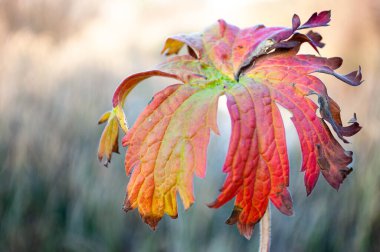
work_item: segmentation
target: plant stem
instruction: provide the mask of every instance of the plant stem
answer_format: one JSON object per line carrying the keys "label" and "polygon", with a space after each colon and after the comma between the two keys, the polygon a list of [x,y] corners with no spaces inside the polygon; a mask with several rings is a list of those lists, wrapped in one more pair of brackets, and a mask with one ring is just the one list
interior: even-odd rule
{"label": "plant stem", "polygon": [[260,243],[259,252],[269,252],[270,250],[270,237],[271,233],[270,214],[270,206],[269,203],[266,211],[263,217],[260,222]]}

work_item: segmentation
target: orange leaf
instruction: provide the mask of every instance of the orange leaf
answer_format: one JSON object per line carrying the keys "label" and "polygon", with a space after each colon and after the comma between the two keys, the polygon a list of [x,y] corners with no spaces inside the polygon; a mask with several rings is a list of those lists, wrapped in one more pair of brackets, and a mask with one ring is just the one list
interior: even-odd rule
{"label": "orange leaf", "polygon": [[194,173],[201,177],[205,175],[207,147],[211,128],[214,132],[218,133],[216,122],[217,102],[222,90],[214,89],[202,89],[186,85],[172,85],[155,95],[152,101],[140,116],[134,126],[123,139],[123,145],[128,147],[125,163],[126,171],[129,175],[134,168],[132,176],[127,188],[128,197],[123,209],[128,210],[137,207],[144,220],[154,229],[159,220],[166,213],[173,218],[177,218],[177,209],[176,194],[178,190],[186,210],[194,202],[192,178]]}

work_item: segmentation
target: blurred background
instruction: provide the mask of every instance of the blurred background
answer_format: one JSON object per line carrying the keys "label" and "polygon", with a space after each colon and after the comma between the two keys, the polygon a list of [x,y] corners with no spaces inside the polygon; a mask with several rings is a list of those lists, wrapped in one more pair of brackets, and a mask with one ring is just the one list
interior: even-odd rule
{"label": "blurred background", "polygon": [[[125,215],[121,208],[127,179],[123,166],[124,148],[121,155],[115,155],[108,169],[99,164],[96,157],[98,140],[103,127],[97,126],[98,117],[111,107],[112,93],[123,78],[132,73],[149,69],[164,59],[159,53],[167,36],[182,32],[187,33],[201,31],[221,18],[242,28],[260,23],[270,26],[291,26],[291,16],[296,12],[304,23],[314,11],[332,10],[331,27],[318,29],[327,45],[321,52],[324,57],[341,56],[345,61],[339,73],[347,73],[362,65],[365,82],[359,87],[351,87],[331,77],[322,76],[331,95],[341,106],[343,121],[347,122],[355,111],[363,129],[344,148],[354,151],[354,171],[336,193],[321,177],[312,195],[307,198],[300,169],[301,160],[299,143],[288,114],[284,113],[291,166],[290,190],[293,196],[295,215],[288,218],[272,208],[272,251],[380,251],[380,98],[380,48],[380,2],[376,0],[323,0],[315,1],[293,0],[241,0],[231,1],[209,0],[177,1],[171,0],[0,0],[0,251],[257,251],[259,232],[258,225],[250,242],[239,235],[236,228],[223,224],[232,209],[232,202],[217,210],[209,209],[205,204],[214,200],[225,177],[221,170],[229,140],[230,123],[225,104],[225,99],[221,99],[218,120],[222,136],[212,136],[208,156],[208,170],[206,179],[195,178],[196,202],[186,213],[180,205],[178,220],[164,217],[155,233],[140,220],[137,210]],[[126,112],[131,125],[154,93],[172,82],[153,78],[136,88],[127,99]]]}

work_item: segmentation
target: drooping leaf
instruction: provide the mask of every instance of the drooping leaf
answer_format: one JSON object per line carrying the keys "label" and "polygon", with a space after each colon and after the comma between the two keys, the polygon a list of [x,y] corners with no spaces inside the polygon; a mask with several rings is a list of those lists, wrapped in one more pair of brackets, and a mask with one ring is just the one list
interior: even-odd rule
{"label": "drooping leaf", "polygon": [[102,161],[103,157],[106,156],[106,160],[105,165],[107,166],[111,159],[113,152],[118,153],[118,146],[119,124],[124,133],[128,132],[128,128],[126,118],[123,110],[123,106],[126,98],[130,91],[140,82],[150,77],[154,76],[158,76],[172,78],[179,78],[175,75],[171,74],[157,70],[153,70],[132,75],[125,79],[118,87],[115,92],[112,100],[113,106],[112,110],[103,114],[101,118],[99,119],[98,124],[101,124],[107,121],[107,124],[103,131],[100,141],[98,151],[98,157],[99,161]]}
{"label": "drooping leaf", "polygon": [[104,113],[100,119],[99,118],[98,124],[101,124],[107,121],[107,125],[103,131],[100,141],[98,149],[98,158],[101,162],[104,156],[106,157],[106,161],[104,164],[106,167],[111,160],[111,158],[112,152],[119,153],[118,138],[119,132],[118,128],[119,126],[118,122],[116,118],[112,112],[108,111],[109,112]]}
{"label": "drooping leaf", "polygon": [[[145,222],[154,229],[164,214],[177,218],[177,192],[186,210],[194,202],[193,187],[193,175],[205,177],[207,147],[211,130],[219,135],[216,119],[218,99],[221,95],[226,95],[228,109],[231,117],[232,129],[228,151],[223,169],[227,176],[218,196],[209,206],[216,209],[235,197],[235,205],[227,224],[237,224],[238,229],[246,238],[250,238],[255,224],[262,218],[270,202],[284,215],[293,215],[292,201],[289,191],[289,166],[284,127],[278,104],[290,111],[300,140],[303,160],[301,169],[305,174],[304,178],[307,194],[311,193],[321,172],[331,187],[337,189],[353,168],[348,167],[352,160],[352,152],[346,151],[334,137],[327,123],[342,142],[349,142],[345,139],[355,134],[361,129],[354,114],[349,126],[343,125],[338,104],[329,97],[325,85],[312,74],[317,72],[331,75],[352,86],[360,85],[362,76],[360,69],[346,75],[338,74],[335,70],[341,66],[342,59],[297,54],[300,47],[305,41],[316,50],[324,46],[321,35],[312,31],[302,34],[298,30],[322,26],[327,26],[330,20],[330,11],[316,13],[302,25],[298,16],[294,14],[291,28],[256,26],[242,30],[221,20],[203,33],[177,35],[168,38],[162,52],[169,56],[168,60],[158,65],[157,69],[133,75],[123,81],[114,94],[112,111],[102,116],[100,122],[108,121],[100,140],[98,156],[101,161],[105,155],[109,163],[112,152],[118,152],[117,140],[120,127],[125,134],[122,142],[127,148],[125,159],[126,174],[131,175],[124,204],[125,211],[137,208]],[[124,101],[131,90],[140,82],[152,76],[168,77],[181,83],[172,85],[156,94],[134,124],[129,130],[123,110]],[[177,56],[183,46],[187,46],[187,54]],[[318,96],[318,105],[312,101],[311,96]],[[321,118],[315,113],[318,108]]]}

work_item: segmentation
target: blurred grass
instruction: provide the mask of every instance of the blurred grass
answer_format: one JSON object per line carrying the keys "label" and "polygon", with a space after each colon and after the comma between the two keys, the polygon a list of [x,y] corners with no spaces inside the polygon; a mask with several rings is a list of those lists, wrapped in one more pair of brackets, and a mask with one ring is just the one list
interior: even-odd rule
{"label": "blurred grass", "polygon": [[[260,22],[286,25],[294,11],[300,13],[303,20],[314,11],[333,9],[333,27],[321,31],[327,44],[322,54],[332,56],[339,55],[346,59],[343,71],[349,71],[361,63],[366,81],[361,88],[347,87],[330,78],[326,79],[330,94],[341,104],[343,116],[347,120],[355,111],[364,128],[347,148],[355,152],[354,171],[345,182],[338,193],[329,187],[322,177],[312,195],[306,198],[300,166],[300,151],[294,128],[289,127],[288,142],[291,165],[291,189],[297,214],[290,218],[273,211],[272,251],[380,251],[380,221],[380,139],[378,131],[380,116],[379,86],[376,82],[380,76],[379,35],[380,5],[375,1],[323,1],[307,6],[301,1],[291,1],[290,7],[281,6],[280,1],[244,1],[235,5],[210,1],[195,1],[191,3],[180,3],[169,1],[88,1],[0,0],[0,251],[223,251],[258,250],[258,231],[254,233],[253,240],[247,241],[239,235],[235,227],[225,226],[224,221],[229,215],[232,202],[218,210],[208,209],[204,204],[213,200],[224,178],[221,169],[229,139],[229,121],[225,111],[220,111],[218,120],[223,137],[212,137],[209,151],[208,172],[205,180],[195,179],[196,203],[185,213],[181,205],[178,220],[165,217],[154,234],[142,223],[136,211],[126,215],[120,210],[127,181],[123,168],[123,155],[115,156],[109,169],[104,168],[96,160],[97,141],[102,130],[96,124],[99,115],[109,108],[113,90],[121,79],[134,71],[146,69],[160,61],[158,54],[163,39],[172,33],[199,31],[219,17],[249,25]],[[135,89],[127,103],[129,121],[133,122],[154,93],[167,84],[154,79]]]}

